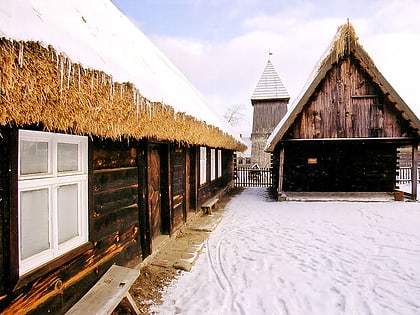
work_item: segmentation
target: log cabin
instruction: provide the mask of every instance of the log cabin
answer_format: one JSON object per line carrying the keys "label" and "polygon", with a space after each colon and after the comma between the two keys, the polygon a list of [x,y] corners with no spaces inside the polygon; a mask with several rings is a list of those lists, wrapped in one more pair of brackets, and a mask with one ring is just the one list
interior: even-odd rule
{"label": "log cabin", "polygon": [[[288,192],[393,192],[396,188],[396,173],[398,162],[398,148],[410,147],[412,159],[412,178],[417,178],[417,153],[420,131],[420,123],[418,118],[378,70],[373,61],[361,45],[351,24],[347,23],[339,28],[330,48],[315,69],[309,83],[267,140],[265,150],[273,154],[273,171],[274,185],[280,200],[286,199]],[[416,200],[417,192],[417,185],[412,185],[411,197]]]}
{"label": "log cabin", "polygon": [[154,241],[162,235],[172,235],[206,200],[233,186],[233,152],[247,148],[212,113],[200,95],[159,49],[108,0],[59,2],[18,0],[0,5],[0,220],[0,314],[63,314],[88,291],[113,263],[134,267],[152,253]]}

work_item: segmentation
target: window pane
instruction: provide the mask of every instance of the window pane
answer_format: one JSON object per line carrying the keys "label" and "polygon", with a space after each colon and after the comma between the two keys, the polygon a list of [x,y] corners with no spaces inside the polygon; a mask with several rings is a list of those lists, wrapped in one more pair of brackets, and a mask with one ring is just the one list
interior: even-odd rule
{"label": "window pane", "polygon": [[216,162],[215,153],[215,149],[211,149],[210,153],[211,155],[211,180],[214,180],[216,177]]}
{"label": "window pane", "polygon": [[59,244],[69,240],[79,235],[78,230],[78,184],[72,184],[58,187],[57,198],[58,196],[58,240]]}
{"label": "window pane", "polygon": [[25,259],[43,251],[49,249],[49,228],[48,189],[43,189],[21,192],[21,214],[20,218],[21,228],[20,243],[21,259]]}
{"label": "window pane", "polygon": [[57,160],[58,158],[58,172],[78,171],[78,144],[64,143],[58,143],[57,145],[58,155]]}
{"label": "window pane", "polygon": [[206,176],[207,178],[206,169],[207,167],[206,162],[207,164],[206,157],[206,147],[200,147],[200,184],[202,184],[206,183]]}
{"label": "window pane", "polygon": [[48,142],[21,140],[20,143],[20,174],[23,175],[33,174],[48,173]]}
{"label": "window pane", "polygon": [[217,151],[218,155],[218,177],[221,177],[222,175],[222,151],[220,150]]}

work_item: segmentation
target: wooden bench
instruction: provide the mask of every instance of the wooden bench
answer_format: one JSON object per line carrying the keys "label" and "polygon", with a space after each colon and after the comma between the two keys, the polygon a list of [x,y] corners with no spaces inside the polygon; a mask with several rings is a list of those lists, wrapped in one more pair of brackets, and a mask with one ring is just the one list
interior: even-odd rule
{"label": "wooden bench", "polygon": [[66,313],[66,315],[75,314],[86,315],[95,314],[111,314],[113,311],[123,299],[126,299],[132,311],[136,314],[141,314],[129,292],[131,286],[140,274],[139,270],[113,265],[108,270],[94,286]]}
{"label": "wooden bench", "polygon": [[215,198],[211,198],[204,202],[201,207],[204,211],[204,212],[208,214],[212,214],[212,208],[216,208],[217,207],[217,203],[219,200],[218,198],[214,197]]}

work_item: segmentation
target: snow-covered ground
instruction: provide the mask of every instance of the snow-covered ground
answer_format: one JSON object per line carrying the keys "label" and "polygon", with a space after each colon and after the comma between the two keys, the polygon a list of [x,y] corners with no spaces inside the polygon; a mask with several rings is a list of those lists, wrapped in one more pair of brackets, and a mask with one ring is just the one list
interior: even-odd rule
{"label": "snow-covered ground", "polygon": [[164,291],[164,305],[155,308],[156,314],[357,314],[420,314],[420,205],[416,202],[274,202],[267,199],[263,190],[250,188],[231,200],[220,224],[210,235],[204,250],[190,273],[184,273]]}

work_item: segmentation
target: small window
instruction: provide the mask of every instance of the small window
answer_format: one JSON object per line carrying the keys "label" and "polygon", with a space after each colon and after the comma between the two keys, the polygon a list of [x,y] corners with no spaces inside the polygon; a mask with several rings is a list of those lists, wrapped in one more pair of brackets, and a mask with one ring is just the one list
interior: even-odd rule
{"label": "small window", "polygon": [[218,177],[222,177],[222,152],[223,151],[219,150],[217,152],[217,167],[218,165],[217,171],[217,175]]}
{"label": "small window", "polygon": [[200,185],[206,183],[206,178],[207,174],[206,173],[207,163],[207,159],[206,155],[207,155],[206,147],[200,147]]}
{"label": "small window", "polygon": [[19,273],[23,274],[83,244],[88,240],[87,211],[87,137],[33,131],[19,130],[19,178],[18,182],[19,194],[18,200],[19,258]]}
{"label": "small window", "polygon": [[210,157],[211,161],[210,168],[211,180],[214,180],[216,177],[216,151],[215,149],[211,149],[210,153]]}

